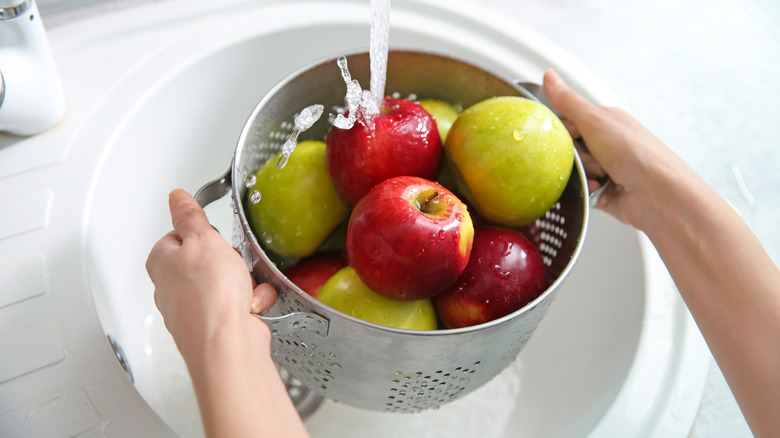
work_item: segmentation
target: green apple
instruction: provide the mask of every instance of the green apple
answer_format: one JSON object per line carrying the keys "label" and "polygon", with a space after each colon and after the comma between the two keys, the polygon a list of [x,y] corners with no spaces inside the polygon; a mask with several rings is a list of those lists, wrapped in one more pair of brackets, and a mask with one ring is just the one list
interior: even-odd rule
{"label": "green apple", "polygon": [[452,164],[460,193],[469,200],[487,220],[508,226],[520,226],[528,224],[540,217],[556,203],[565,188],[571,173],[574,157],[573,142],[567,130],[555,114],[547,107],[535,101],[521,97],[503,96],[485,100],[466,109],[457,119],[449,132],[445,146],[446,157]]}
{"label": "green apple", "polygon": [[256,173],[256,185],[247,191],[258,190],[262,196],[256,204],[246,199],[247,215],[251,228],[260,243],[280,256],[287,258],[300,258],[313,254],[339,224],[348,216],[348,206],[339,196],[330,177],[326,160],[326,147],[323,141],[306,141],[299,143],[283,169],[276,165],[281,152],[269,159]]}
{"label": "green apple", "polygon": [[348,266],[335,273],[322,287],[317,297],[323,303],[337,310],[368,322],[397,328],[413,330],[437,330],[437,320],[431,299],[425,299],[413,301],[400,301],[385,297],[372,291],[362,282],[353,268]]}
{"label": "green apple", "polygon": [[461,109],[445,101],[430,99],[419,100],[420,105],[434,118],[443,144],[447,136],[452,125],[459,115],[461,111]]}

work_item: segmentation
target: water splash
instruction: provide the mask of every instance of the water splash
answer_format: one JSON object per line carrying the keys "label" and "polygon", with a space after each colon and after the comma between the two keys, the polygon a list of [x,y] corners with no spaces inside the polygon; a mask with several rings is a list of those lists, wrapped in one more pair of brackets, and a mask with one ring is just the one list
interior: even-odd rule
{"label": "water splash", "polygon": [[316,104],[304,108],[294,119],[294,129],[281,148],[282,153],[277,162],[278,168],[283,168],[287,163],[291,154],[297,145],[297,140],[300,133],[309,129],[321,116],[324,110],[324,106],[320,104]]}
{"label": "water splash", "polygon": [[342,77],[347,87],[345,99],[346,107],[343,111],[348,115],[338,114],[333,121],[333,126],[340,129],[350,129],[359,118],[368,116],[379,113],[379,108],[375,96],[368,90],[363,90],[357,80],[353,80],[349,71],[346,57],[342,56],[337,59],[337,64],[340,68]]}

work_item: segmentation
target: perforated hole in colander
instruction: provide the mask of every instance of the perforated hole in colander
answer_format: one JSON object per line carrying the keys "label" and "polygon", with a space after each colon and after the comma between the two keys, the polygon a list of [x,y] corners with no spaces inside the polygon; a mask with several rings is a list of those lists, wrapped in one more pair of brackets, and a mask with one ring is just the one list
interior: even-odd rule
{"label": "perforated hole in colander", "polygon": [[481,360],[468,365],[458,366],[454,369],[444,370],[407,372],[400,370],[395,371],[391,378],[384,410],[390,412],[410,413],[430,408],[435,408],[448,401],[459,396],[469,385],[473,376],[478,370]]}

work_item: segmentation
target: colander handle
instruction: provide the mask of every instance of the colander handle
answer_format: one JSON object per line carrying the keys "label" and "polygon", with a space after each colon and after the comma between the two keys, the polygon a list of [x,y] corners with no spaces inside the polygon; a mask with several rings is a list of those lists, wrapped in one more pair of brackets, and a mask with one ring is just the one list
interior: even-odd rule
{"label": "colander handle", "polygon": [[195,193],[194,198],[202,208],[206,207],[207,205],[228,194],[232,189],[232,185],[231,181],[232,177],[232,163],[230,168],[220,177],[207,183],[203,186]]}
{"label": "colander handle", "polygon": [[[552,110],[556,115],[561,116],[551,105],[545,93],[542,85],[536,83],[517,80],[514,82],[528,98],[535,100],[543,104]],[[589,205],[591,208],[595,206],[603,193],[613,183],[611,179],[608,175],[598,179],[600,187],[592,192],[589,196]],[[588,150],[587,146],[582,139],[575,139],[574,142],[586,151]]]}
{"label": "colander handle", "polygon": [[[309,331],[324,337],[328,334],[329,323],[328,319],[314,313],[302,312],[295,312],[281,316],[273,317],[255,315],[269,326],[274,336],[283,335],[305,331]],[[196,192],[194,198],[202,208],[230,193],[232,189],[232,162],[230,168],[221,176],[207,183]]]}

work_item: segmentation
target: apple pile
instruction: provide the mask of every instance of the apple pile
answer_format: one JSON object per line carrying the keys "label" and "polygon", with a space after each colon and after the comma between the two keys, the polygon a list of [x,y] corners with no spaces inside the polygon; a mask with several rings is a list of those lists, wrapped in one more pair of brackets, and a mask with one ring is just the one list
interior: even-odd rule
{"label": "apple pile", "polygon": [[295,263],[283,273],[302,290],[335,309],[368,322],[411,330],[465,327],[484,323],[510,314],[537,298],[549,285],[546,265],[537,248],[520,230],[541,216],[558,200],[569,179],[574,159],[573,141],[560,121],[547,107],[529,99],[505,96],[488,99],[461,111],[452,104],[438,100],[413,100],[385,97],[377,114],[359,114],[351,129],[331,128],[324,141],[301,142],[284,168],[277,168],[274,156],[255,174],[264,196],[256,203],[246,202],[248,218],[258,240],[267,250]]}

